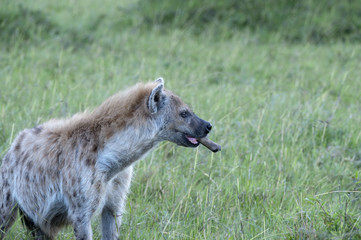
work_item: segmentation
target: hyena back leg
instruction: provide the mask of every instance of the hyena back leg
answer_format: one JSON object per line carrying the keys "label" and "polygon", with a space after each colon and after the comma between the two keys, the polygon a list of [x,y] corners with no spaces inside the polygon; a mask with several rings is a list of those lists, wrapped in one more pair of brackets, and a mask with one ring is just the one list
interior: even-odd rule
{"label": "hyena back leg", "polygon": [[[11,227],[15,221],[17,216],[17,212],[18,210],[16,206],[16,204],[9,204],[8,207],[2,207],[0,211],[1,214],[0,219],[0,239],[4,239],[5,236],[7,232]],[[7,206],[6,205],[5,202],[3,205]]]}
{"label": "hyena back leg", "polygon": [[19,208],[19,210],[22,222],[25,226],[30,232],[35,240],[53,240],[54,238],[50,236],[48,236],[37,226],[35,224],[30,218],[26,216],[24,212]]}
{"label": "hyena back leg", "polygon": [[[2,171],[1,173],[0,171],[0,239],[4,238],[6,233],[11,227],[15,221],[17,216],[17,213],[18,209],[16,201],[14,199],[8,179],[9,177],[6,171]],[[6,160],[6,155],[5,158]]]}
{"label": "hyena back leg", "polygon": [[118,229],[120,225],[121,221],[121,216],[117,217],[113,211],[107,207],[105,207],[102,211],[101,217],[102,219],[102,240],[114,240],[119,239],[119,234]]}

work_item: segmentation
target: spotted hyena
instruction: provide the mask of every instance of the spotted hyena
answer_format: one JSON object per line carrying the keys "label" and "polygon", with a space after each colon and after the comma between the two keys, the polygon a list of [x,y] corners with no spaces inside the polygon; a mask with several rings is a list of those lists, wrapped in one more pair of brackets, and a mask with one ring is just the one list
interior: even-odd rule
{"label": "spotted hyena", "polygon": [[37,239],[53,239],[62,227],[71,224],[73,228],[76,239],[92,239],[91,218],[98,212],[101,216],[102,239],[117,239],[121,219],[132,176],[133,163],[154,147],[160,142],[166,140],[185,147],[197,147],[200,143],[196,140],[205,137],[210,131],[212,127],[210,123],[197,117],[185,103],[177,96],[164,88],[163,78],[159,78],[155,82],[144,84],[139,84],[124,92],[118,93],[108,99],[93,111],[77,114],[68,119],[51,120],[31,129],[26,129],[17,136],[3,160],[0,172],[0,199],[1,203],[0,216],[1,238],[5,237],[6,231],[10,228],[19,212],[25,225]]}

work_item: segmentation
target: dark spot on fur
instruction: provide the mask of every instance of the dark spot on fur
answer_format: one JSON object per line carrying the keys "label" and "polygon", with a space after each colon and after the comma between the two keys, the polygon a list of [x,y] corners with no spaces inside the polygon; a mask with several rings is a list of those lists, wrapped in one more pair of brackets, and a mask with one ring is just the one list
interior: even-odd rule
{"label": "dark spot on fur", "polygon": [[26,173],[25,175],[25,179],[28,183],[30,179],[29,177],[29,173]]}
{"label": "dark spot on fur", "polygon": [[73,197],[75,198],[77,195],[76,191],[73,192]]}
{"label": "dark spot on fur", "polygon": [[42,126],[37,126],[33,128],[33,132],[36,134],[37,134],[41,133],[43,129]]}
{"label": "dark spot on fur", "polygon": [[3,160],[3,163],[7,163],[9,160],[10,159],[9,154],[6,154]]}
{"label": "dark spot on fur", "polygon": [[99,199],[96,199],[97,202],[92,204],[91,207],[91,211],[94,213],[96,211],[97,207],[97,203],[99,203],[99,200],[98,202]]}
{"label": "dark spot on fur", "polygon": [[59,179],[60,175],[60,171],[58,170],[56,170],[55,173],[55,177]]}
{"label": "dark spot on fur", "polygon": [[40,148],[40,146],[36,144],[35,144],[33,149],[34,151],[38,151]]}
{"label": "dark spot on fur", "polygon": [[21,144],[25,136],[25,133],[23,132],[19,135],[17,144],[15,146],[15,150],[18,151],[20,150]]}
{"label": "dark spot on fur", "polygon": [[86,148],[90,142],[90,140],[87,136],[83,136],[85,137],[81,140],[83,148]]}
{"label": "dark spot on fur", "polygon": [[29,157],[29,153],[28,152],[23,156],[22,161],[24,164],[25,162]]}
{"label": "dark spot on fur", "polygon": [[58,138],[53,138],[51,142],[51,145],[57,145],[58,142]]}
{"label": "dark spot on fur", "polygon": [[94,165],[92,159],[91,158],[87,158],[86,161],[86,165],[90,167]]}
{"label": "dark spot on fur", "polygon": [[19,164],[22,164],[24,159],[25,153],[24,152],[20,152],[16,157],[17,157],[18,160],[19,158]]}
{"label": "dark spot on fur", "polygon": [[64,161],[63,160],[65,159],[61,158],[62,152],[62,150],[59,150],[57,154],[57,163],[59,164],[59,168],[63,168],[64,166]]}
{"label": "dark spot on fur", "polygon": [[113,180],[113,184],[117,185],[121,185],[121,183],[119,179],[117,178]]}
{"label": "dark spot on fur", "polygon": [[102,184],[98,181],[95,186],[96,191],[99,192],[100,192],[101,185]]}
{"label": "dark spot on fur", "polygon": [[20,142],[18,142],[15,146],[15,150],[18,151],[20,150]]}
{"label": "dark spot on fur", "polygon": [[98,148],[98,145],[94,144],[92,148],[93,153],[94,152],[97,152]]}
{"label": "dark spot on fur", "polygon": [[27,164],[27,168],[29,168],[26,170],[30,171],[32,169],[33,165],[33,164],[30,160]]}
{"label": "dark spot on fur", "polygon": [[6,195],[6,201],[9,202],[10,200],[11,194],[9,189]]}
{"label": "dark spot on fur", "polygon": [[82,159],[83,160],[85,155],[87,155],[86,152],[87,151],[81,151],[80,154],[79,159]]}

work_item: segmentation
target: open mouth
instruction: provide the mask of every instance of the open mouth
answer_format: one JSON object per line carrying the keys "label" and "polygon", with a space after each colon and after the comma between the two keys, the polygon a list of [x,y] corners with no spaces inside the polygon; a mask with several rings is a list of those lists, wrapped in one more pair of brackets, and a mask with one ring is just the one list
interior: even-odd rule
{"label": "open mouth", "polygon": [[205,136],[206,138],[206,135],[202,136],[195,136],[188,133],[189,134],[185,133],[182,133],[183,137],[182,135],[183,140],[182,143],[183,141],[183,146],[192,147],[196,147],[200,145],[201,144],[200,139],[204,138]]}
{"label": "open mouth", "polygon": [[198,145],[199,143],[196,138],[191,137],[186,135],[186,137],[188,140],[190,142],[195,145]]}

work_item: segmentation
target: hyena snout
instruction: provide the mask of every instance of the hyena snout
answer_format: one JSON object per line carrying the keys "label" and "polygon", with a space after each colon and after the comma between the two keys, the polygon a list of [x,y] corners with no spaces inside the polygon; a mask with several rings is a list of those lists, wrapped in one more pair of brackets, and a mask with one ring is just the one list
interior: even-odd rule
{"label": "hyena snout", "polygon": [[205,131],[207,135],[211,130],[212,128],[212,124],[208,122],[206,122],[206,123],[205,129],[206,127]]}
{"label": "hyena snout", "polygon": [[187,140],[185,145],[189,147],[195,147],[199,145],[199,140],[206,137],[210,132],[212,129],[212,125],[211,123],[200,118],[196,116],[195,115],[193,121],[191,121],[190,126],[191,130],[185,135],[185,139]]}
{"label": "hyena snout", "polygon": [[197,135],[200,137],[204,137],[210,132],[212,128],[212,124],[209,122],[199,118],[200,123],[197,130],[198,130],[196,134]]}

